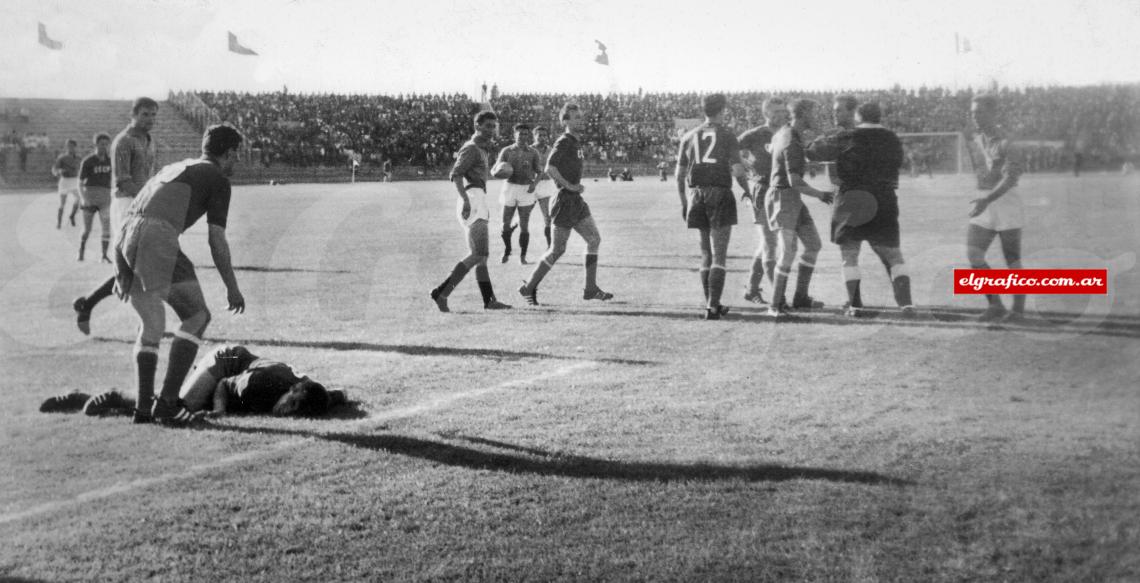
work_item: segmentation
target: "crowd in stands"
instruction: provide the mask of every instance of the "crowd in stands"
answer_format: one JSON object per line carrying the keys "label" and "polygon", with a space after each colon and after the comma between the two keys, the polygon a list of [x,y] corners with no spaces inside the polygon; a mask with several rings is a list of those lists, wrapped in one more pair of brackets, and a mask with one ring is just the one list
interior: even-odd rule
{"label": "crowd in stands", "polygon": [[[235,124],[246,134],[255,160],[266,166],[278,164],[302,167],[347,165],[354,159],[369,165],[390,159],[396,167],[432,168],[451,164],[455,152],[471,133],[471,116],[487,105],[463,95],[355,95],[299,94],[284,91],[271,93],[198,92],[197,97],[221,119]],[[1080,151],[1089,165],[1117,163],[1140,153],[1140,85],[1105,85],[1084,87],[1036,87],[998,90],[1005,127],[1014,138],[1038,143],[1028,148],[1030,169],[1059,169],[1074,152]],[[700,118],[700,93],[641,93],[608,95],[523,94],[502,93],[489,99],[501,119],[505,145],[513,124],[523,122],[557,128],[557,111],[569,99],[581,103],[587,115],[584,145],[588,160],[603,164],[651,164],[673,157],[682,121]],[[969,110],[973,90],[895,88],[890,90],[837,92],[779,92],[788,97],[811,97],[828,106],[836,93],[851,93],[863,100],[878,100],[884,107],[886,125],[900,133],[969,131]],[[752,92],[729,94],[728,121],[738,132],[762,123],[760,106],[767,93]]]}

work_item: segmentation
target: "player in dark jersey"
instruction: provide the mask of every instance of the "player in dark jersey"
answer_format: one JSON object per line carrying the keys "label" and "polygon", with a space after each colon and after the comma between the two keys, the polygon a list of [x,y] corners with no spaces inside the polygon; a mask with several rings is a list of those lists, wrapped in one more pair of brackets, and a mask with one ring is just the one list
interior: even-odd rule
{"label": "player in dark jersey", "polygon": [[553,183],[545,171],[544,166],[550,152],[549,137],[549,130],[544,126],[537,126],[534,130],[534,141],[531,146],[537,154],[541,163],[538,174],[538,181],[535,190],[538,206],[543,215],[544,225],[543,233],[548,249],[551,243],[551,223],[549,206],[550,200],[554,194]]}
{"label": "player in dark jersey", "polygon": [[95,213],[99,212],[101,227],[101,260],[106,263],[111,262],[107,254],[110,241],[110,213],[111,195],[110,188],[112,169],[109,151],[111,140],[109,135],[100,133],[94,137],[95,152],[85,157],[81,163],[79,188],[83,214],[84,230],[81,236],[77,259],[84,261],[85,247],[90,234]]}
{"label": "player in dark jersey", "polygon": [[[236,314],[245,311],[245,300],[239,289],[232,265],[226,231],[231,192],[229,178],[238,159],[242,136],[230,125],[214,125],[206,130],[202,145],[203,157],[168,165],[148,181],[136,197],[116,242],[116,288],[121,297],[130,302],[141,321],[135,352],[138,402],[134,420],[141,423],[153,420],[176,425],[193,421],[193,416],[178,404],[179,389],[195,359],[202,337],[211,317],[192,263],[180,249],[179,236],[205,215],[208,226],[208,241],[216,267],[227,290],[228,309]],[[165,330],[165,304],[169,304],[182,322],[170,347],[167,370],[158,398],[153,397],[160,341]]]}
{"label": "player in dark jersey", "polygon": [[[1021,153],[998,123],[998,104],[996,95],[985,94],[974,97],[971,108],[972,119],[979,131],[968,144],[977,176],[977,189],[988,192],[985,196],[971,200],[967,238],[967,251],[970,264],[973,269],[990,269],[984,257],[995,237],[1000,238],[1002,251],[1009,269],[1021,269],[1021,236],[1025,220],[1023,202],[1016,188],[1023,169]],[[986,295],[989,306],[979,319],[984,322],[1003,318],[1016,322],[1024,319],[1025,295],[1014,295],[1011,312],[1007,311],[998,295]]]}
{"label": "player in dark jersey", "polygon": [[748,174],[747,181],[740,178],[739,182],[745,191],[743,197],[748,199],[752,209],[755,227],[758,237],[758,243],[750,270],[748,288],[744,298],[748,302],[765,304],[761,291],[761,283],[766,275],[770,282],[774,281],[777,245],[776,236],[769,225],[764,203],[771,176],[772,157],[768,148],[775,133],[788,123],[787,103],[781,97],[770,97],[763,102],[762,109],[766,124],[750,129],[738,137],[741,159]]}
{"label": "player in dark jersey", "polygon": [[899,211],[897,193],[899,171],[904,161],[902,143],[895,134],[881,125],[881,109],[877,103],[871,102],[857,106],[854,128],[837,134],[836,179],[838,186],[831,225],[831,240],[840,246],[845,284],[848,296],[846,315],[856,317],[860,315],[863,304],[861,296],[861,273],[858,262],[862,242],[866,241],[885,266],[893,288],[895,298],[905,317],[914,316],[910,290],[910,280],[900,247]]}
{"label": "player in dark jersey", "polygon": [[588,206],[581,196],[585,189],[581,182],[583,162],[578,135],[585,126],[584,115],[577,103],[565,103],[560,112],[560,119],[566,131],[555,142],[546,165],[547,174],[559,189],[551,209],[553,227],[553,241],[547,252],[536,266],[529,279],[519,288],[519,292],[530,305],[537,305],[537,287],[565,250],[571,230],[575,231],[586,241],[584,300],[612,300],[613,294],[604,291],[596,284],[597,258],[601,238]]}
{"label": "player in dark jersey", "polygon": [[723,125],[724,112],[727,102],[723,94],[710,94],[703,99],[705,122],[684,135],[680,142],[676,172],[677,187],[681,204],[682,216],[689,229],[698,229],[702,263],[699,271],[705,302],[705,320],[718,320],[728,309],[720,303],[725,281],[727,249],[730,241],[732,228],[737,222],[736,202],[731,190],[734,177],[742,180],[745,173],[736,136]]}
{"label": "player in dark jersey", "polygon": [[516,124],[514,128],[515,142],[503,148],[498,155],[496,167],[500,164],[509,164],[512,169],[511,175],[506,177],[500,195],[500,203],[503,209],[501,237],[505,246],[501,261],[505,264],[510,258],[512,233],[515,227],[511,226],[516,208],[519,216],[518,227],[520,231],[519,239],[520,263],[527,264],[526,255],[529,244],[529,218],[537,199],[535,192],[538,180],[538,174],[542,169],[542,162],[537,152],[529,146],[533,138],[531,126],[527,124]]}
{"label": "player in dark jersey", "polygon": [[58,191],[60,198],[60,204],[57,214],[57,229],[61,228],[63,214],[69,198],[74,198],[72,209],[69,218],[71,226],[76,226],[75,216],[78,211],[80,203],[79,182],[80,159],[76,153],[77,141],[69,138],[66,143],[66,152],[58,157],[53,164],[51,171],[52,175],[58,178]]}
{"label": "player in dark jersey", "polygon": [[430,292],[430,296],[441,312],[450,312],[447,300],[450,294],[470,270],[474,268],[485,309],[491,310],[510,309],[509,305],[498,301],[495,296],[486,263],[489,254],[488,225],[490,215],[486,199],[486,185],[489,175],[490,165],[488,161],[492,138],[497,134],[498,118],[494,112],[484,110],[474,117],[475,134],[461,147],[450,175],[459,196],[456,202],[458,218],[465,231],[469,254],[455,265],[450,275],[437,287]]}
{"label": "player in dark jersey", "polygon": [[817,103],[809,99],[798,99],[790,104],[791,122],[776,133],[771,143],[772,159],[772,171],[771,184],[765,198],[766,209],[770,227],[777,234],[778,252],[773,297],[768,314],[777,318],[786,311],[785,293],[797,247],[797,239],[803,243],[803,249],[799,259],[797,283],[792,305],[796,309],[809,309],[821,307],[808,293],[815,262],[822,245],[816,228],[807,207],[802,203],[801,194],[807,194],[830,204],[833,194],[810,187],[803,179],[807,166],[804,150],[802,132],[814,129]]}

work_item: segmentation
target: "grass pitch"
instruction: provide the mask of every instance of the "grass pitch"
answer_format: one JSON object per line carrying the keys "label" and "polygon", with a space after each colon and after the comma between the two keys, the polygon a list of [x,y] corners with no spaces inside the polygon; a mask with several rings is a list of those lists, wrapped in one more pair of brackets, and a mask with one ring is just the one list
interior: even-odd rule
{"label": "grass pitch", "polygon": [[[1024,244],[1025,266],[1109,268],[1108,296],[1031,296],[1032,323],[1014,328],[974,324],[982,299],[951,294],[950,269],[963,266],[968,182],[957,177],[906,180],[900,190],[904,250],[923,317],[902,321],[891,308],[863,321],[838,316],[843,297],[837,248],[826,243],[812,290],[830,309],[774,323],[740,299],[755,239],[747,224],[734,232],[725,300],[734,310],[721,322],[702,322],[696,235],[683,228],[672,182],[587,183],[586,195],[603,235],[598,282],[617,297],[607,304],[581,301],[583,244],[577,237],[540,289],[540,308],[527,308],[514,291],[530,267],[498,263],[498,206],[493,204],[491,273],[500,299],[517,306],[509,312],[484,313],[472,276],[452,296],[452,314],[439,314],[426,294],[465,252],[450,185],[442,182],[236,188],[230,221],[231,248],[249,310],[237,318],[224,312],[224,290],[211,265],[202,224],[182,237],[215,312],[208,340],[243,343],[349,393],[354,405],[318,421],[231,416],[195,432],[131,425],[124,419],[38,414],[41,399],[70,390],[132,389],[133,313],[111,300],[96,309],[91,339],[76,332],[69,303],[109,274],[107,265],[73,262],[78,229],[54,230],[54,192],[0,196],[0,352],[5,406],[0,424],[0,581],[215,580],[251,581],[494,580],[1126,581],[1140,579],[1140,398],[1135,387],[1140,371],[1140,178],[1036,175],[1022,178],[1029,221]],[[864,297],[869,305],[890,306],[889,284],[874,256],[864,253]],[[536,212],[531,258],[543,241]],[[809,202],[818,225],[826,223],[827,209]]]}

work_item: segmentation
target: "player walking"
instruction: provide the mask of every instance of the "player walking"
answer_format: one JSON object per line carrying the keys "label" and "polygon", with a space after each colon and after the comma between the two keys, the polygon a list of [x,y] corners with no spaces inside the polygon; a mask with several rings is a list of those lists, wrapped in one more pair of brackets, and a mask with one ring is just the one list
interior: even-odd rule
{"label": "player walking", "polygon": [[497,134],[498,120],[496,114],[490,111],[484,111],[477,114],[474,119],[475,133],[460,149],[450,177],[458,193],[457,210],[459,221],[465,230],[469,254],[456,264],[451,274],[437,287],[431,291],[430,296],[441,312],[450,312],[447,301],[450,294],[470,270],[474,267],[485,308],[490,310],[509,309],[509,305],[499,302],[495,297],[486,263],[489,253],[488,231],[489,211],[486,200],[486,184],[489,174],[488,156],[492,138]]}
{"label": "player walking", "polygon": [[791,121],[777,132],[772,140],[772,171],[771,184],[765,198],[765,205],[770,228],[777,234],[777,263],[772,304],[769,308],[769,316],[778,317],[786,312],[785,292],[796,252],[797,240],[802,241],[804,247],[799,257],[797,283],[792,305],[793,309],[810,309],[822,307],[822,303],[815,301],[808,293],[815,262],[822,245],[814,222],[801,198],[802,194],[815,197],[826,203],[831,203],[831,193],[815,189],[804,181],[803,175],[807,168],[802,132],[814,129],[817,103],[809,99],[797,99],[790,105]]}
{"label": "player walking", "polygon": [[740,161],[740,149],[735,135],[722,124],[727,101],[723,94],[713,94],[705,97],[702,105],[706,121],[681,137],[676,170],[676,179],[683,217],[689,229],[698,229],[702,263],[699,271],[706,304],[705,320],[718,320],[728,309],[720,303],[725,281],[727,249],[730,241],[732,228],[737,222],[736,202],[732,193],[733,177],[743,180],[745,170]]}
{"label": "player walking", "polygon": [[[244,312],[245,303],[233,271],[226,231],[231,193],[229,177],[238,159],[242,136],[229,125],[215,125],[206,130],[202,145],[202,158],[168,165],[146,183],[129,210],[116,244],[116,285],[121,296],[131,304],[141,321],[135,352],[138,399],[134,419],[137,424],[156,420],[167,424],[182,425],[192,421],[194,417],[178,403],[179,389],[192,365],[211,317],[192,263],[180,249],[179,236],[204,215],[208,224],[208,240],[214,262],[227,290],[228,309],[236,313]],[[153,398],[159,346],[165,329],[165,303],[173,309],[182,322],[169,350],[167,370],[158,399]]]}
{"label": "player walking", "polygon": [[69,138],[66,143],[66,152],[58,157],[54,162],[51,171],[52,175],[58,178],[58,191],[60,198],[60,204],[57,214],[57,229],[61,229],[63,213],[69,198],[74,198],[73,206],[69,218],[71,226],[76,226],[75,216],[78,210],[80,201],[79,184],[79,172],[81,160],[76,153],[77,141]]}
{"label": "player walking", "polygon": [[496,169],[501,164],[508,164],[512,171],[503,184],[500,194],[500,202],[503,207],[501,236],[505,246],[501,262],[506,263],[510,257],[512,233],[514,229],[511,225],[516,208],[519,216],[519,236],[520,264],[527,264],[526,255],[529,243],[529,218],[537,200],[535,191],[542,163],[537,152],[529,146],[533,139],[531,126],[527,124],[516,124],[514,128],[515,142],[501,150],[497,158]]}
{"label": "player walking", "polygon": [[80,241],[77,259],[83,262],[86,244],[91,231],[95,213],[99,212],[101,227],[101,260],[106,263],[111,263],[108,254],[111,232],[110,223],[111,185],[112,167],[109,152],[111,140],[109,136],[101,133],[94,137],[95,151],[82,160],[79,176],[84,228]]}
{"label": "player walking", "polygon": [[[995,237],[999,238],[1008,269],[1021,269],[1021,238],[1024,221],[1024,210],[1022,200],[1016,189],[1023,166],[1020,154],[1002,127],[998,125],[998,98],[991,94],[974,96],[971,106],[972,119],[979,132],[969,144],[977,176],[977,190],[990,191],[984,196],[971,200],[967,237],[967,255],[973,269],[990,269],[984,257]],[[1007,311],[998,295],[988,294],[989,307],[978,319],[984,322],[1004,318],[1011,321],[1021,321],[1024,317],[1025,295],[1014,295],[1011,313]]]}
{"label": "player walking", "polygon": [[549,204],[554,192],[553,183],[545,171],[544,167],[550,151],[549,138],[549,130],[544,126],[539,126],[534,129],[534,141],[531,147],[535,150],[541,162],[538,172],[538,181],[535,191],[538,206],[543,215],[544,225],[543,231],[548,249],[551,244],[551,222]]}
{"label": "player walking", "polygon": [[546,166],[546,172],[559,189],[551,209],[551,218],[553,226],[553,239],[552,244],[533,271],[529,279],[519,288],[519,292],[530,305],[538,305],[537,298],[538,286],[557,260],[564,254],[571,230],[576,232],[586,241],[584,300],[612,300],[613,294],[604,291],[596,284],[597,258],[601,238],[588,206],[581,196],[585,189],[581,182],[583,162],[578,135],[585,126],[584,114],[577,103],[565,103],[560,112],[560,119],[566,131],[555,142]]}
{"label": "player walking", "polygon": [[[140,97],[133,103],[131,123],[116,136],[111,146],[112,180],[114,191],[110,206],[112,231],[117,238],[127,212],[135,197],[155,171],[155,145],[149,133],[155,122],[158,110],[158,103],[147,97]],[[83,334],[90,334],[90,313],[98,303],[112,294],[115,280],[112,275],[88,295],[77,298],[72,305],[77,315],[77,326]]]}
{"label": "player walking", "polygon": [[777,242],[775,233],[770,227],[765,207],[765,197],[771,178],[772,156],[768,149],[774,134],[788,123],[787,103],[780,97],[770,97],[763,102],[762,109],[766,124],[748,130],[739,136],[740,157],[747,171],[747,181],[739,181],[745,192],[742,198],[747,198],[751,207],[758,237],[758,243],[750,270],[748,288],[744,297],[746,301],[761,304],[765,303],[761,291],[761,283],[765,276],[772,282],[775,276]]}

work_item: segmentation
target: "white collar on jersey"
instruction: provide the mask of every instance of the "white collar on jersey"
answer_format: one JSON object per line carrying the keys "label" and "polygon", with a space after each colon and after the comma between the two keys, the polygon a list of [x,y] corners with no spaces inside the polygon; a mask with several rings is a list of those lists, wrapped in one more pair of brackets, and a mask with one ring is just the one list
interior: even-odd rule
{"label": "white collar on jersey", "polygon": [[856,128],[872,128],[885,129],[885,126],[880,124],[868,123],[861,123],[856,126]]}

